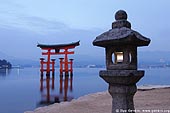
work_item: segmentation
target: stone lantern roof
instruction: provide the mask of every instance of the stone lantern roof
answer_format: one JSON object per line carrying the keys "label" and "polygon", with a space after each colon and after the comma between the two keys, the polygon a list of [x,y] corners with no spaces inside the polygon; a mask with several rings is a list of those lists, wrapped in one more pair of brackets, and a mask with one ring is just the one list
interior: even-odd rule
{"label": "stone lantern roof", "polygon": [[127,13],[125,11],[121,10],[120,9],[117,13],[116,11],[115,17],[116,21],[112,23],[112,29],[111,29],[96,37],[97,38],[93,41],[93,45],[98,46],[105,47],[109,46],[113,46],[118,45],[116,46],[126,45],[143,46],[148,46],[150,42],[150,39],[145,37],[136,31],[132,30],[131,27],[131,23],[127,21]]}

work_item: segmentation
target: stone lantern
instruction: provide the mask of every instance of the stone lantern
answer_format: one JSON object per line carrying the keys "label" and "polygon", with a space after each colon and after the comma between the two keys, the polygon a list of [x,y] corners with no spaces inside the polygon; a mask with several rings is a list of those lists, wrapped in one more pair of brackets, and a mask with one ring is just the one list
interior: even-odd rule
{"label": "stone lantern", "polygon": [[134,112],[134,108],[133,97],[137,90],[136,85],[136,84],[144,75],[144,71],[142,70],[137,70],[137,47],[144,46],[148,46],[150,42],[150,39],[143,36],[139,33],[131,29],[131,23],[127,21],[127,13],[122,10],[118,10],[115,15],[115,19],[116,21],[112,23],[112,29],[96,37],[97,38],[93,41],[93,45],[96,46],[104,47],[106,52],[106,69],[108,70],[101,70],[99,74],[109,85],[109,92],[111,95],[113,99],[112,100],[112,113],[122,112],[120,111],[123,110],[128,113]]}

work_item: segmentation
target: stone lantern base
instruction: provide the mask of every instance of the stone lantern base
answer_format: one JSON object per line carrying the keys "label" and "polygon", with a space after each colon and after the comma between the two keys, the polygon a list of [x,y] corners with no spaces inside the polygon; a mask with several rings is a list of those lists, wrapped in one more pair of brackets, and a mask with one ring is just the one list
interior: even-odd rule
{"label": "stone lantern base", "polygon": [[100,73],[100,77],[102,77],[109,85],[109,90],[108,88],[110,95],[111,93],[112,99],[112,113],[118,113],[122,112],[127,113],[134,113],[135,111],[133,99],[135,92],[136,94],[137,89],[136,84],[144,75],[144,71],[130,70],[101,70]]}

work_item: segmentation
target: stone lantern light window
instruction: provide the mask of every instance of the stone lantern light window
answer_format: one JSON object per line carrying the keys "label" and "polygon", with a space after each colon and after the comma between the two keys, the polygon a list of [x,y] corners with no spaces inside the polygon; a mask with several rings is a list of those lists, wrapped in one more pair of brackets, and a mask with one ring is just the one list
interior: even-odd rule
{"label": "stone lantern light window", "polygon": [[115,64],[122,63],[123,63],[123,52],[114,52],[115,58]]}

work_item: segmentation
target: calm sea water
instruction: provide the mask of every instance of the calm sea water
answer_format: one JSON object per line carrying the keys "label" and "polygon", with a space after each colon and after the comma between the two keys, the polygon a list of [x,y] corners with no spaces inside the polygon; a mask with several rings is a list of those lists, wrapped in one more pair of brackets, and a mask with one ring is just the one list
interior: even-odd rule
{"label": "calm sea water", "polygon": [[[55,77],[54,78],[46,79],[45,74],[43,79],[41,79],[40,75],[39,68],[25,68],[23,69],[14,69],[7,71],[0,71],[0,113],[22,113],[25,111],[33,110],[38,107],[41,106],[48,105],[51,103],[65,101],[69,101],[71,100],[90,93],[93,93],[107,90],[108,85],[98,76],[99,70],[103,70],[104,69],[96,68],[75,68],[74,71],[73,77],[66,77],[60,78],[59,75],[58,70],[60,69],[56,69]],[[138,84],[139,85],[145,85],[149,84],[158,85],[170,85],[170,68],[160,68],[158,69],[145,69],[145,75],[142,79]]]}

